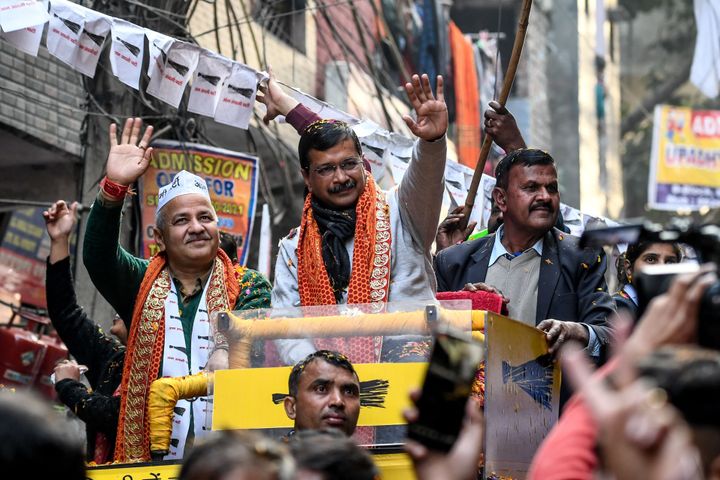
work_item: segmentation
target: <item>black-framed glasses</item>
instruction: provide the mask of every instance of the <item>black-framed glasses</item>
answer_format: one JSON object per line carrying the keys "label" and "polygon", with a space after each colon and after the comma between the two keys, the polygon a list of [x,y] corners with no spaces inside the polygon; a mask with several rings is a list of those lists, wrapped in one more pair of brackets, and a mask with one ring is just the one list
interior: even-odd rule
{"label": "black-framed glasses", "polygon": [[322,177],[328,177],[333,175],[338,167],[345,172],[350,172],[355,171],[363,164],[362,160],[356,159],[350,159],[344,161],[337,165],[333,164],[326,164],[319,167],[312,168],[312,170]]}

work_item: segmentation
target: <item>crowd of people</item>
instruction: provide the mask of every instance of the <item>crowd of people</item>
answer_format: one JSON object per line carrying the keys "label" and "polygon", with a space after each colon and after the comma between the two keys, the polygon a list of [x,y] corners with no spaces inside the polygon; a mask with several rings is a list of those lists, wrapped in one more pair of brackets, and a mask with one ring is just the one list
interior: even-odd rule
{"label": "crowd of people", "polygon": [[[152,153],[152,126],[143,131],[140,119],[128,119],[118,139],[117,125],[111,125],[106,175],[88,217],[82,260],[95,286],[118,313],[108,337],[75,301],[68,246],[78,206],[59,201],[44,213],[51,242],[47,273],[48,314],[74,359],[56,366],[58,398],[88,425],[85,452],[44,405],[20,393],[0,394],[0,415],[7,419],[0,428],[0,461],[7,474],[32,470],[52,478],[84,478],[84,460],[100,463],[182,459],[181,479],[373,479],[380,475],[371,456],[352,439],[360,414],[360,379],[352,363],[373,363],[390,354],[361,338],[344,343],[341,352],[310,340],[285,340],[273,342],[284,365],[293,365],[283,406],[294,427],[281,442],[248,432],[206,432],[209,398],[177,401],[167,451],[150,450],[148,392],[157,378],[190,376],[229,368],[229,343],[222,331],[211,328],[210,316],[217,312],[261,308],[435,300],[437,292],[482,291],[501,296],[510,317],[545,332],[549,351],[565,367],[561,417],[538,451],[527,477],[534,479],[590,479],[599,474],[618,479],[720,478],[720,352],[697,346],[702,295],[717,279],[712,265],[676,278],[667,292],[655,298],[639,319],[634,276],[647,265],[681,262],[683,258],[680,244],[632,244],[616,264],[620,286],[613,296],[605,283],[607,260],[603,249],[580,248],[578,238],[564,232],[559,214],[560,192],[556,162],[549,153],[526,147],[510,113],[495,102],[485,114],[486,130],[507,153],[497,166],[491,220],[486,231],[469,240],[475,225],[464,225],[464,212],[458,208],[440,223],[448,119],[441,76],[433,93],[428,77],[415,75],[404,87],[415,114],[403,118],[417,138],[407,172],[397,188],[383,192],[374,181],[353,128],[341,121],[322,119],[284,92],[272,75],[257,98],[267,108],[266,122],[282,114],[299,133],[298,156],[306,191],[300,226],[281,240],[272,285],[261,274],[239,265],[230,241],[224,248],[205,180],[183,170],[159,191],[154,235],[161,252],[149,260],[135,257],[119,244],[122,206],[130,188],[147,169]],[[437,452],[411,439],[405,445],[419,479],[472,479],[480,475],[484,438],[483,406],[470,398],[459,437],[450,452]],[[416,422],[419,413],[414,408],[404,412],[407,422]],[[80,382],[82,365],[91,388]]]}

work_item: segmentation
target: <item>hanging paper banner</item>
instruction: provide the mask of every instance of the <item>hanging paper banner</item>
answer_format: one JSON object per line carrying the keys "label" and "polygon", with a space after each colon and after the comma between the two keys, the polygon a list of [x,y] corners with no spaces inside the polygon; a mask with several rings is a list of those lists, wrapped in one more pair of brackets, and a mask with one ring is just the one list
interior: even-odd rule
{"label": "hanging paper banner", "polygon": [[81,6],[68,2],[77,13],[82,13],[85,20],[84,27],[80,36],[76,55],[71,64],[74,68],[90,78],[94,78],[101,52],[106,39],[110,32],[112,24],[112,18]]}
{"label": "hanging paper banner", "polygon": [[383,133],[378,131],[371,135],[359,138],[362,148],[364,157],[369,163],[371,167],[371,172],[378,185],[384,190],[392,188],[395,184],[389,159],[389,132]]}
{"label": "hanging paper banner", "polygon": [[396,185],[399,184],[409,166],[412,157],[413,143],[410,139],[396,133],[391,133],[390,137],[391,143],[388,152],[390,157],[389,160],[392,170],[393,178]]}
{"label": "hanging paper banner", "polygon": [[465,166],[455,162],[447,161],[445,167],[445,179],[446,189],[450,196],[451,204],[451,208],[454,208],[460,205],[464,205],[465,200],[467,196],[467,190],[465,187],[465,181],[464,170]]}
{"label": "hanging paper banner", "polygon": [[174,41],[168,50],[163,68],[153,75],[147,88],[147,93],[169,104],[175,108],[179,106],[185,89],[194,72],[197,65],[200,52],[200,47],[184,42]]}
{"label": "hanging paper banner", "polygon": [[197,144],[161,140],[153,142],[153,155],[148,169],[141,179],[139,196],[141,200],[143,233],[143,254],[147,258],[157,253],[158,249],[153,236],[153,229],[159,189],[169,183],[180,170],[186,170],[203,178],[207,183],[212,202],[218,216],[218,225],[221,230],[230,233],[237,241],[239,262],[244,265],[249,251],[248,247],[255,215],[258,174],[258,158],[242,153]]}
{"label": "hanging paper banner", "polygon": [[149,51],[149,60],[147,70],[148,77],[152,79],[156,72],[161,71],[164,67],[167,56],[167,53],[170,47],[175,41],[172,37],[147,29],[145,29],[145,33],[148,39]]}
{"label": "hanging paper banner", "polygon": [[654,118],[653,145],[650,164],[648,201],[651,208],[662,210],[674,210],[681,209],[698,210],[704,207],[720,207],[720,110],[694,110],[690,108],[661,105],[655,107]]}
{"label": "hanging paper banner", "polygon": [[85,21],[83,16],[71,8],[64,2],[53,2],[50,11],[51,14],[46,41],[48,52],[70,66],[73,66],[73,62],[77,54],[79,41]]}
{"label": "hanging paper banner", "polygon": [[[359,120],[327,103],[305,93],[297,88],[286,85],[279,82],[290,90],[289,94],[296,100],[301,103],[307,108],[317,114],[324,119],[331,119],[340,120],[352,125],[359,123]],[[356,130],[356,134],[360,135]]]}
{"label": "hanging paper banner", "polygon": [[0,0],[0,26],[4,32],[12,32],[30,27],[46,24],[50,18],[46,7],[42,2],[31,0]]}
{"label": "hanging paper banner", "polygon": [[232,69],[232,63],[228,60],[220,56],[204,50],[201,55],[196,69],[188,102],[188,111],[210,117],[214,117],[220,95],[221,90]]}
{"label": "hanging paper banner", "polygon": [[232,72],[222,90],[221,97],[217,106],[214,118],[217,122],[244,129],[248,128],[254,105],[258,83],[257,72],[244,65],[238,63],[234,63]]}
{"label": "hanging paper banner", "polygon": [[144,51],[144,42],[145,36],[144,29],[138,26],[120,19],[114,18],[112,26],[112,42],[110,56],[110,62],[113,73],[120,81],[133,88],[138,91],[141,73]]}
{"label": "hanging paper banner", "polygon": [[36,57],[38,53],[44,27],[44,24],[43,24],[9,32],[4,32],[0,33],[0,38],[1,38],[11,44],[16,48],[29,55]]}

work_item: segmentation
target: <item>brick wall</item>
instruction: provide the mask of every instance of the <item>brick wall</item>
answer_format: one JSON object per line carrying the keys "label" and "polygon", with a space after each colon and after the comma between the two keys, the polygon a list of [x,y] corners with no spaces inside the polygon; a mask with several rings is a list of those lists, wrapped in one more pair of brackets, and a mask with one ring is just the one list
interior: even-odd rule
{"label": "brick wall", "polygon": [[[82,107],[85,97],[81,75],[47,53],[46,48],[42,45],[37,58],[27,55],[8,43],[0,42],[0,123],[4,124],[72,155],[80,156],[81,148],[79,135],[84,113]],[[22,92],[25,96],[14,93]],[[27,162],[33,159],[22,159]]]}

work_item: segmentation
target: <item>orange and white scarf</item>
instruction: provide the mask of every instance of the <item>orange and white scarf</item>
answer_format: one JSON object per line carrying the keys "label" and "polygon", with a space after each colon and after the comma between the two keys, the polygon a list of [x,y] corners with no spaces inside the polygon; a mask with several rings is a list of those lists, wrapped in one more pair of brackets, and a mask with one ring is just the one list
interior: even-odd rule
{"label": "orange and white scarf", "polygon": [[[136,299],[130,330],[121,386],[121,402],[115,451],[115,461],[126,463],[131,462],[150,461],[149,422],[147,416],[147,407],[148,395],[152,382],[158,378],[165,348],[165,316],[166,300],[171,291],[171,280],[165,255],[161,254],[154,257],[149,264]],[[238,279],[239,272],[235,269],[231,261],[222,250],[218,250],[206,291],[207,316],[220,311],[226,311],[235,306],[240,290]]]}

